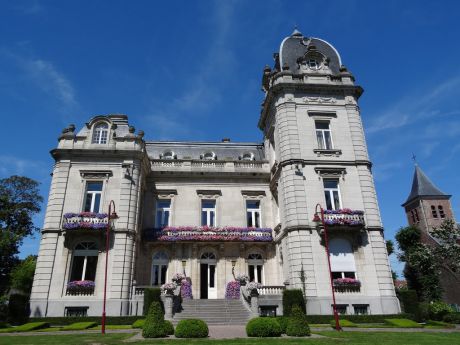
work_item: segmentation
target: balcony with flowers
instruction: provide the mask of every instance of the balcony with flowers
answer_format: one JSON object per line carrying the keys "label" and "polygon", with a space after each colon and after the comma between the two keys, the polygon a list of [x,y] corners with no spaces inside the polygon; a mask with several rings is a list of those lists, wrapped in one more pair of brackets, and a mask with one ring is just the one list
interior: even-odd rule
{"label": "balcony with flowers", "polygon": [[335,278],[337,279],[333,279],[333,286],[335,291],[340,292],[359,292],[361,287],[361,283],[359,280],[352,278]]}
{"label": "balcony with flowers", "polygon": [[[351,228],[358,229],[362,229],[365,224],[364,215],[364,211],[358,210],[354,210],[347,208],[335,210],[324,210],[324,222],[328,227],[328,229]],[[320,215],[316,214],[313,221],[320,223],[321,222]]]}
{"label": "balcony with flowers", "polygon": [[72,281],[67,284],[66,295],[77,296],[86,296],[93,295],[94,293],[95,285],[94,281],[88,280],[79,280],[77,281]]}
{"label": "balcony with flowers", "polygon": [[218,227],[196,226],[186,226],[182,227],[167,227],[159,229],[147,229],[144,233],[144,238],[147,240],[151,240],[165,242],[185,242],[189,241],[204,242],[270,242],[273,240],[272,233],[272,229],[268,228],[238,227]]}
{"label": "balcony with flowers", "polygon": [[94,231],[103,230],[107,228],[108,220],[108,215],[105,213],[82,212],[78,213],[68,213],[64,214],[63,219],[63,229],[72,231],[79,230],[87,230]]}

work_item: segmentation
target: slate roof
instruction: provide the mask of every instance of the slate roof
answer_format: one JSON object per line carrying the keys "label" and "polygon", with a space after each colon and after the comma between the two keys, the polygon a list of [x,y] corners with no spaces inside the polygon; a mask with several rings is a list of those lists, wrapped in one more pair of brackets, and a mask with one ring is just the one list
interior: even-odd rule
{"label": "slate roof", "polygon": [[329,66],[333,74],[339,74],[341,65],[342,64],[340,56],[336,49],[329,43],[319,38],[305,37],[296,29],[290,36],[285,38],[280,45],[279,56],[279,61],[281,68],[286,64],[289,66],[289,70],[293,72],[294,74],[301,73],[298,62],[297,63],[298,58],[305,56],[308,50],[309,46],[314,46],[318,52],[319,52],[330,59]]}
{"label": "slate roof", "polygon": [[416,164],[413,179],[412,188],[410,193],[407,199],[402,206],[406,205],[417,198],[427,197],[431,198],[448,199],[452,196],[451,195],[447,195],[434,185],[428,177],[424,173],[418,165]]}

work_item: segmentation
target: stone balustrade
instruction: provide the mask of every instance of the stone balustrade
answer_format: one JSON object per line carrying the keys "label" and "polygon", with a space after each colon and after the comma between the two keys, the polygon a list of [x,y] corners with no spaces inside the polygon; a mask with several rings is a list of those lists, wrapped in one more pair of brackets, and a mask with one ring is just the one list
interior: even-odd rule
{"label": "stone balustrade", "polygon": [[282,295],[286,287],[284,285],[282,286],[261,286],[261,287],[257,289],[259,294],[262,295]]}
{"label": "stone balustrade", "polygon": [[160,171],[158,172],[171,171],[183,173],[203,172],[216,173],[243,173],[241,174],[250,173],[263,173],[270,174],[270,168],[268,162],[264,161],[240,161],[196,160],[165,160],[151,159],[151,168],[153,172]]}
{"label": "stone balustrade", "polygon": [[332,227],[335,226],[358,227],[362,227],[365,225],[364,212],[359,210],[343,209],[338,210],[325,210],[324,216],[324,220],[327,225]]}

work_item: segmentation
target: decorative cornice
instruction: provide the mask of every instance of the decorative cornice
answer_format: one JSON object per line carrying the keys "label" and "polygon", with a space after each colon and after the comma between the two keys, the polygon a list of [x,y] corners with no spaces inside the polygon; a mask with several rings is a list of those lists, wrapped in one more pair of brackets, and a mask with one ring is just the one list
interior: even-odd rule
{"label": "decorative cornice", "polygon": [[113,172],[110,170],[80,170],[80,176],[83,178],[89,179],[92,178],[108,178],[112,176],[113,176]]}

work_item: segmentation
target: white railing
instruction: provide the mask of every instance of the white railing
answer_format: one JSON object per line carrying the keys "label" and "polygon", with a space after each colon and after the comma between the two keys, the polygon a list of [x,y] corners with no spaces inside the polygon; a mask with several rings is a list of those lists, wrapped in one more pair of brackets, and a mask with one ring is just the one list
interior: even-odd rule
{"label": "white railing", "polygon": [[192,168],[214,168],[212,169],[220,168],[224,168],[225,164],[224,162],[202,161],[204,162],[192,162],[192,165],[191,163]]}
{"label": "white railing", "polygon": [[167,168],[176,167],[180,167],[184,164],[183,163],[182,161],[166,160],[168,161],[162,160],[164,161],[152,161],[152,167],[163,167]]}
{"label": "white railing", "polygon": [[[324,218],[326,224],[330,226],[362,226],[365,224],[364,215],[363,211],[354,210],[346,209],[334,211],[325,211]],[[345,212],[344,210],[349,210]],[[332,212],[328,214],[327,212]]]}
{"label": "white railing", "polygon": [[235,162],[235,168],[252,169],[259,169],[263,168],[263,163],[253,162]]}
{"label": "white railing", "polygon": [[261,295],[282,295],[284,290],[285,290],[285,286],[263,286],[257,289],[260,296]]}

